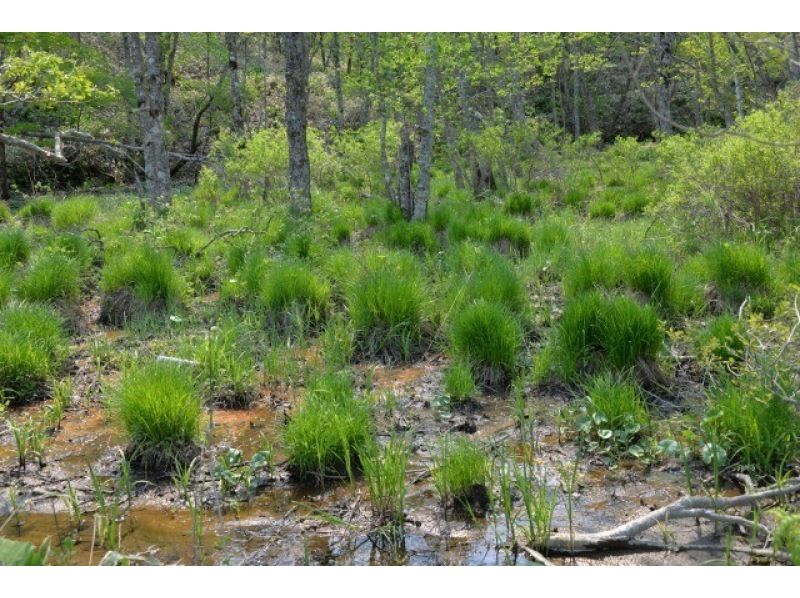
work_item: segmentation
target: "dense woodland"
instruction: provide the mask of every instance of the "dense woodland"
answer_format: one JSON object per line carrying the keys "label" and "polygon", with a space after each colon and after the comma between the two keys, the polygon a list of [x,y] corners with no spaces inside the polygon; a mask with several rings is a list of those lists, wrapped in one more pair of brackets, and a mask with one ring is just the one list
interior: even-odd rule
{"label": "dense woodland", "polygon": [[159,33],[0,33],[0,564],[112,564],[800,564],[800,33]]}

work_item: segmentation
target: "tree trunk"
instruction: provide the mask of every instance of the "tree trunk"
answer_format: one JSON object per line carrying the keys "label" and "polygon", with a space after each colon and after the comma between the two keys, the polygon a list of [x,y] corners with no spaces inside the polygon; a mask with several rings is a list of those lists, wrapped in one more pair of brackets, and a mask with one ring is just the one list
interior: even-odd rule
{"label": "tree trunk", "polygon": [[414,158],[414,148],[411,136],[411,126],[406,122],[404,122],[400,132],[400,143],[397,162],[398,168],[398,179],[397,200],[399,205],[406,219],[410,219],[413,215],[414,209],[411,185],[411,174]]}
{"label": "tree trunk", "polygon": [[304,33],[283,33],[285,60],[286,95],[285,99],[286,127],[289,149],[289,192],[292,208],[299,212],[311,212],[310,167],[307,143],[307,118],[308,84],[310,66],[308,34]]}
{"label": "tree trunk", "polygon": [[225,32],[224,37],[228,53],[228,66],[230,81],[232,108],[231,114],[232,130],[238,135],[244,134],[245,130],[243,111],[243,102],[239,77],[239,52],[240,46],[239,33],[231,32]]}
{"label": "tree trunk", "polygon": [[657,111],[656,118],[658,128],[663,132],[669,134],[673,133],[671,109],[671,98],[672,78],[671,71],[674,33],[653,33],[656,50],[656,71],[657,75],[656,100]]}
{"label": "tree trunk", "polygon": [[421,120],[419,130],[420,147],[419,166],[419,175],[414,205],[413,220],[423,220],[427,214],[427,209],[430,193],[430,186],[434,130],[434,108],[436,92],[437,66],[437,41],[435,33],[427,33],[425,52],[427,60],[425,75]]}
{"label": "tree trunk", "polygon": [[793,32],[789,34],[790,47],[789,58],[790,63],[789,68],[789,76],[791,80],[800,81],[800,34]]}
{"label": "tree trunk", "polygon": [[[0,139],[0,200],[10,200],[10,189],[8,177],[6,149],[5,142]],[[0,127],[0,133],[2,130]]]}
{"label": "tree trunk", "polygon": [[341,132],[344,127],[344,103],[340,63],[340,51],[338,33],[333,32],[332,39],[332,47],[331,52],[334,69],[334,87],[336,96],[337,114],[337,120],[336,125],[337,131]]}
{"label": "tree trunk", "polygon": [[151,204],[161,211],[169,202],[169,186],[170,180],[168,159],[164,137],[164,124],[163,63],[164,59],[160,33],[145,33],[144,49],[139,33],[123,34],[128,36],[131,55],[131,68],[136,91],[137,105],[143,136],[143,146],[146,186]]}

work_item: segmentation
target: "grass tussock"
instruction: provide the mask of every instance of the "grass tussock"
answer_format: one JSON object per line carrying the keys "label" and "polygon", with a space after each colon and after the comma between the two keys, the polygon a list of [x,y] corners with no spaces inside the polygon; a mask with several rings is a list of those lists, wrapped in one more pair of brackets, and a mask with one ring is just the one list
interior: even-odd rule
{"label": "grass tussock", "polygon": [[113,391],[109,405],[113,417],[119,424],[128,438],[127,454],[130,460],[147,471],[156,472],[172,469],[176,463],[187,465],[198,452],[198,438],[200,431],[202,402],[191,372],[180,365],[154,363],[146,366],[136,366],[124,374],[117,388]]}
{"label": "grass tussock", "polygon": [[445,435],[433,457],[432,475],[435,489],[445,505],[478,515],[485,513],[489,506],[489,496],[488,489],[489,477],[488,459],[486,453],[479,444],[461,436],[457,437]]}

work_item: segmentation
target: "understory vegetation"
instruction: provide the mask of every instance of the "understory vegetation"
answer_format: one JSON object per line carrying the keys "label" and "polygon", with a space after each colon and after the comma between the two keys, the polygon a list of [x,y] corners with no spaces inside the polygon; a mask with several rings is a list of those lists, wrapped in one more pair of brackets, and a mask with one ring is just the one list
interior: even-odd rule
{"label": "understory vegetation", "polygon": [[[170,492],[171,517],[186,520],[198,564],[211,552],[203,517],[227,524],[251,501],[271,523],[297,518],[303,559],[318,558],[318,538],[325,537],[324,559],[335,560],[331,529],[361,532],[378,552],[402,563],[403,535],[492,524],[497,546],[511,559],[571,554],[582,522],[573,515],[588,512],[582,492],[592,484],[641,484],[652,474],[680,479],[677,493],[717,500],[756,487],[791,484],[800,474],[800,145],[800,90],[790,84],[759,106],[751,97],[738,116],[719,114],[692,133],[645,132],[646,118],[626,136],[566,130],[531,112],[512,119],[487,113],[462,136],[432,124],[436,144],[427,173],[421,161],[400,172],[412,129],[401,102],[381,96],[383,117],[358,123],[361,94],[338,101],[326,77],[312,78],[314,110],[326,113],[308,126],[309,204],[301,207],[285,169],[291,152],[270,93],[287,93],[283,81],[259,72],[264,81],[263,123],[239,129],[226,121],[200,160],[171,157],[173,170],[186,169],[186,180],[149,201],[127,185],[19,188],[0,214],[0,440],[13,464],[0,472],[0,498],[14,496],[37,461],[44,480],[50,450],[64,450],[66,430],[88,430],[76,445],[101,437],[108,444],[85,460],[92,468],[81,501],[64,484],[46,494],[63,500],[75,538],[91,511],[91,543],[116,554],[136,498]],[[763,559],[768,544],[784,562],[800,559],[797,499],[781,496],[772,508],[726,521],[713,504],[714,534]],[[466,88],[476,84],[468,74],[443,71]],[[194,92],[177,84],[174,100],[182,106]],[[667,522],[661,521],[665,548],[676,547]],[[408,90],[414,110],[423,114],[424,103]],[[30,546],[20,558],[43,560]],[[403,203],[401,183],[417,202]],[[423,211],[418,190],[429,185]]]}

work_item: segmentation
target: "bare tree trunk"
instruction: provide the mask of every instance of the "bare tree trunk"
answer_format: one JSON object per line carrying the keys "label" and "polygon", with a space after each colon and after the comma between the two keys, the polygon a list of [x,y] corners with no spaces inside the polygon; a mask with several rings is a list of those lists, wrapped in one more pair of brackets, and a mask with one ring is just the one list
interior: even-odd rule
{"label": "bare tree trunk", "polygon": [[170,44],[165,67],[163,74],[163,92],[164,96],[163,113],[166,118],[168,112],[170,99],[170,94],[171,90],[174,85],[174,64],[178,45],[179,33],[172,33],[170,36]]}
{"label": "bare tree trunk", "polygon": [[170,180],[168,158],[164,137],[164,96],[162,87],[163,81],[163,50],[160,33],[145,33],[144,49],[139,33],[123,34],[129,37],[129,45],[131,56],[131,68],[137,96],[137,108],[143,133],[143,146],[146,186],[151,204],[158,209],[163,209],[169,202],[169,186]]}
{"label": "bare tree trunk", "polygon": [[266,128],[269,120],[268,109],[269,84],[268,42],[268,33],[262,33],[262,44],[263,80],[262,112],[262,127]]}
{"label": "bare tree trunk", "polygon": [[[10,189],[8,175],[6,151],[6,146],[4,141],[0,140],[0,200],[10,200]],[[0,122],[0,134],[2,131],[2,127]]]}
{"label": "bare tree trunk", "polygon": [[397,160],[398,170],[397,183],[398,181],[397,200],[402,212],[407,219],[411,219],[414,210],[411,183],[411,173],[414,160],[414,148],[411,136],[411,125],[406,122],[404,122],[400,132],[400,143]]}
{"label": "bare tree trunk", "polygon": [[232,129],[237,135],[242,135],[244,131],[243,103],[240,83],[239,78],[239,54],[240,44],[239,33],[233,32],[225,32],[224,37],[228,53],[228,67],[230,80],[232,109],[231,115]]}
{"label": "bare tree trunk", "polygon": [[341,132],[344,127],[344,102],[342,86],[342,82],[340,64],[340,50],[338,33],[333,31],[332,38],[332,47],[331,51],[334,69],[334,87],[336,96],[337,112],[337,120],[336,125],[337,131]]}
{"label": "bare tree trunk", "polygon": [[580,105],[580,72],[578,68],[574,68],[572,73],[573,93],[573,130],[575,139],[579,138],[581,134]]}
{"label": "bare tree trunk", "polygon": [[390,201],[395,201],[395,195],[393,191],[393,186],[392,175],[387,155],[386,141],[387,133],[387,117],[386,112],[385,99],[381,98],[380,108],[381,110],[380,149],[380,155],[383,178],[384,189],[387,197]]}
{"label": "bare tree trunk", "polygon": [[789,76],[791,80],[800,81],[800,34],[793,32],[789,34],[790,49],[789,54]]}
{"label": "bare tree trunk", "polygon": [[656,118],[658,128],[663,132],[669,134],[673,133],[671,109],[671,98],[672,78],[671,74],[674,33],[653,33],[656,50],[656,71],[657,75],[656,98],[657,113]]}
{"label": "bare tree trunk", "polygon": [[289,191],[292,208],[299,212],[311,212],[310,166],[307,143],[307,118],[308,82],[310,67],[309,42],[307,33],[284,33],[283,38],[286,63],[285,68],[286,90],[285,104],[286,114],[286,126],[289,149]]}
{"label": "bare tree trunk", "polygon": [[427,214],[427,209],[430,193],[430,186],[433,144],[434,136],[434,108],[436,92],[438,41],[435,33],[427,33],[425,51],[427,62],[426,66],[421,119],[419,130],[420,145],[419,168],[419,175],[414,205],[413,220],[423,220]]}

